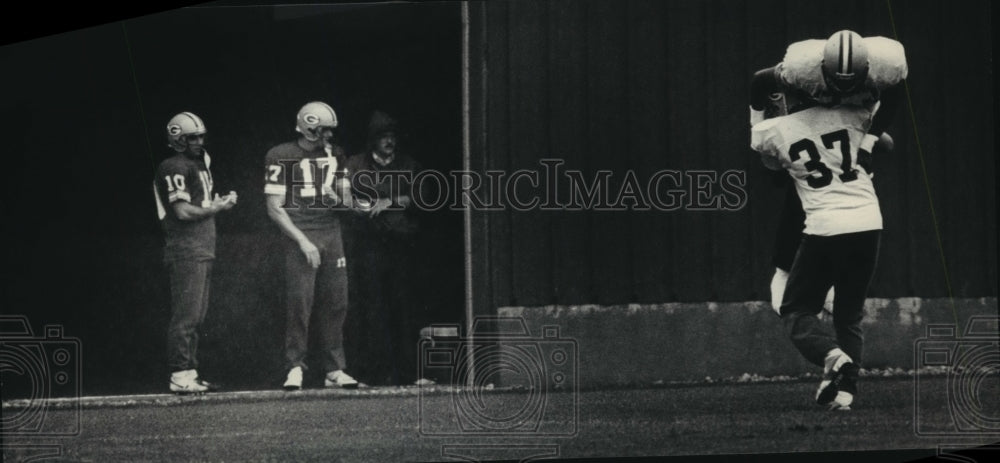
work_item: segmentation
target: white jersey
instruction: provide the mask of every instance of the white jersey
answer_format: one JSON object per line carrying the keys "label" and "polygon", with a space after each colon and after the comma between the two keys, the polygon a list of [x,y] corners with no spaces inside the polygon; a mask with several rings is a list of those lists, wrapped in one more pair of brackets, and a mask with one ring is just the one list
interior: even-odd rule
{"label": "white jersey", "polygon": [[799,112],[762,121],[752,127],[751,147],[765,156],[774,157],[792,176],[806,216],[804,233],[814,235],[827,236],[882,229],[882,216],[870,175],[857,161],[858,146],[869,127],[872,113],[861,106],[837,106],[832,108],[817,106]]}

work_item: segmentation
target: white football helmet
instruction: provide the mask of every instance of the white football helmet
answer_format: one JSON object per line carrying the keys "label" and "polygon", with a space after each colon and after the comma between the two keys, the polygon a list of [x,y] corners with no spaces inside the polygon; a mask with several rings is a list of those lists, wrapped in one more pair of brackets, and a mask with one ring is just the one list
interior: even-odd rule
{"label": "white football helmet", "polygon": [[187,150],[188,146],[188,136],[193,135],[206,135],[206,129],[204,124],[200,117],[190,112],[182,112],[171,118],[166,127],[168,141],[168,145],[178,152],[183,152]]}
{"label": "white football helmet", "polygon": [[849,30],[842,30],[834,34],[827,40],[824,50],[822,66],[823,74],[827,84],[831,89],[842,94],[854,92],[862,88],[867,77],[869,66],[868,51],[861,36],[857,33]]}
{"label": "white football helmet", "polygon": [[300,133],[309,141],[315,141],[321,139],[327,140],[333,136],[333,131],[338,125],[337,117],[333,109],[324,102],[315,101],[306,104],[299,111],[297,115],[296,131]]}

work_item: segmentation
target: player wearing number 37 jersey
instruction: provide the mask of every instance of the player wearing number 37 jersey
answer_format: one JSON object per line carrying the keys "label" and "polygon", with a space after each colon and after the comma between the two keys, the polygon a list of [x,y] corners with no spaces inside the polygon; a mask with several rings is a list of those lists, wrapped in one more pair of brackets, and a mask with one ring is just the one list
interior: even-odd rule
{"label": "player wearing number 37 jersey", "polygon": [[[832,409],[849,409],[857,390],[856,381],[862,357],[863,341],[861,326],[864,302],[877,260],[882,220],[879,204],[869,172],[857,160],[858,148],[871,123],[872,111],[860,106],[820,106],[816,105],[791,114],[762,121],[752,127],[751,147],[761,154],[765,165],[773,170],[786,169],[792,176],[806,216],[804,234],[792,265],[780,308],[780,314],[793,343],[807,360],[824,368],[824,377],[816,396],[817,402]],[[830,333],[817,316],[822,309],[827,292],[831,285],[835,288],[833,318],[834,334]]]}

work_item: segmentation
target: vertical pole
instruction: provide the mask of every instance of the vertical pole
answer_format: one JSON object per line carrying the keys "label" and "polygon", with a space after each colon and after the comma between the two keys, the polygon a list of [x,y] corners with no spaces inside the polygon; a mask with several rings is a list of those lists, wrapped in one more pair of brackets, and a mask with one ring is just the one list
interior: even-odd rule
{"label": "vertical pole", "polygon": [[[463,169],[466,173],[471,171],[470,94],[470,31],[469,6],[467,1],[462,1],[461,6],[462,36],[462,123],[463,145]],[[464,269],[465,291],[465,338],[468,345],[472,347],[474,334],[472,330],[474,316],[472,244],[472,219],[471,202],[464,205]],[[475,383],[475,376],[473,354],[473,349],[469,348],[466,358],[468,362],[467,369],[468,373],[466,386],[472,387]],[[461,187],[464,192],[468,185],[464,184]]]}

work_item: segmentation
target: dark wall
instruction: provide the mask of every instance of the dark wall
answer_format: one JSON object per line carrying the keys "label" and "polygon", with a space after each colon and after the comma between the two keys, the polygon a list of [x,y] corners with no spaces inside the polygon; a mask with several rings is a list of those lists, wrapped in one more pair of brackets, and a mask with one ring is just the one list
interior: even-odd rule
{"label": "dark wall", "polygon": [[[473,217],[475,309],[484,314],[509,305],[766,299],[775,222],[783,198],[748,147],[746,85],[752,70],[777,63],[789,41],[823,37],[845,26],[867,35],[896,36],[908,48],[910,101],[890,128],[897,151],[878,162],[876,182],[887,226],[873,296],[970,297],[996,295],[996,234],[990,9],[989,2],[892,1],[892,17],[881,2],[713,1],[562,1],[470,2],[472,160],[474,169],[539,169],[539,158],[564,158],[566,169],[613,171],[615,183],[630,169],[642,180],[661,170],[746,171],[748,202],[733,212],[489,212]],[[60,324],[83,344],[84,391],[163,390],[166,374],[164,340],[169,310],[166,275],[160,262],[162,239],[150,190],[154,166],[168,154],[162,138],[163,124],[178,111],[191,110],[206,119],[218,190],[238,190],[241,204],[218,220],[219,245],[212,299],[202,345],[203,370],[234,387],[273,387],[281,381],[282,279],[274,252],[280,236],[265,217],[260,164],[268,146],[293,138],[294,113],[307,100],[324,99],[336,108],[342,120],[344,141],[353,150],[360,149],[368,113],[377,107],[394,113],[408,132],[407,144],[424,166],[445,170],[461,168],[460,17],[457,2],[371,6],[193,8],[154,15],[0,47],[0,104],[7,162],[0,205],[5,223],[3,314],[29,315],[37,335],[44,324]],[[422,269],[415,275],[427,313],[436,320],[458,321],[463,304],[461,214],[439,211],[424,217]]]}
{"label": "dark wall", "polygon": [[[166,390],[165,332],[169,314],[168,285],[162,262],[162,239],[151,189],[154,166],[170,154],[162,132],[168,119],[179,111],[193,111],[205,120],[217,191],[237,190],[239,206],[217,218],[218,246],[211,300],[201,345],[202,371],[232,387],[273,387],[280,385],[284,319],[282,275],[277,254],[282,237],[266,216],[263,191],[263,157],[270,146],[295,138],[295,114],[301,105],[316,98],[332,104],[341,120],[343,142],[352,154],[363,148],[370,111],[381,108],[399,119],[403,133],[402,147],[429,168],[447,170],[461,168],[460,17],[457,3],[417,5],[343,5],[339,6],[187,8],[0,47],[0,111],[8,141],[5,151],[10,166],[1,201],[5,223],[4,261],[8,268],[3,295],[3,314],[27,314],[39,334],[42,324],[64,324],[67,335],[82,339],[85,391]],[[421,271],[413,276],[425,318],[457,321],[462,315],[462,227],[460,214],[442,211],[424,215],[419,240]],[[365,334],[351,331],[348,342]]]}
{"label": "dark wall", "polygon": [[993,114],[991,4],[983,1],[911,1],[903,2],[567,0],[473,3],[473,163],[480,168],[542,170],[539,159],[557,158],[590,176],[600,169],[612,170],[612,191],[623,185],[627,171],[634,171],[642,186],[660,170],[725,172],[732,169],[746,173],[747,203],[737,211],[542,211],[482,213],[474,219],[475,241],[484,247],[477,252],[476,297],[480,307],[554,304],[767,300],[773,240],[783,195],[749,147],[748,82],[753,71],[779,63],[789,42],[824,37],[847,27],[867,36],[897,37],[905,46],[910,69],[907,101],[888,130],[895,140],[895,152],[876,160],[876,185],[886,223],[879,265],[870,294],[877,297],[975,297],[997,295],[995,165]]}

